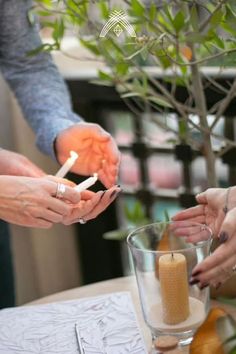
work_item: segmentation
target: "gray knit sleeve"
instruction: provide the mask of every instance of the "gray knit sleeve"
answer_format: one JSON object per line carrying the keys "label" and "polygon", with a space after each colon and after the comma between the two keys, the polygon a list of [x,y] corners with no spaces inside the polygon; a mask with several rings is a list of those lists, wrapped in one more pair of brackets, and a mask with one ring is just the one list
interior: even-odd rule
{"label": "gray knit sleeve", "polygon": [[37,24],[31,25],[28,20],[28,11],[32,5],[32,0],[0,0],[0,70],[14,92],[18,100],[24,115],[36,134],[36,143],[41,151],[54,157],[53,143],[59,132],[81,121],[81,118],[72,112],[70,98],[65,84],[56,67],[53,63],[51,57],[48,53],[41,53],[32,57],[27,56],[27,53],[40,45],[41,41],[38,32]]}

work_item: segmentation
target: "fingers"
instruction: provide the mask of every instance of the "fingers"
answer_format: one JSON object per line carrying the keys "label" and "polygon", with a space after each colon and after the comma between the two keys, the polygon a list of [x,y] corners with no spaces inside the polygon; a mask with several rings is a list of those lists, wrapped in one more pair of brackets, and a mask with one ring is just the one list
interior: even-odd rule
{"label": "fingers", "polygon": [[70,214],[63,219],[63,224],[68,225],[77,222],[81,218],[85,219],[87,222],[90,218],[86,219],[85,218],[85,216],[89,214],[95,207],[99,202],[104,192],[100,191],[101,192],[93,193],[93,195],[90,195],[90,199],[88,193],[83,193],[83,198],[85,194],[87,194],[85,198],[87,198],[86,200],[82,200],[72,209]]}
{"label": "fingers", "polygon": [[47,208],[61,215],[65,216],[70,214],[72,208],[73,207],[63,201],[60,200],[53,197],[48,197],[46,203]]}
{"label": "fingers", "polygon": [[87,191],[82,192],[81,197],[83,198],[78,205],[74,207],[70,215],[64,218],[63,223],[67,225],[77,222],[81,217],[86,221],[90,220],[95,218],[107,208],[117,197],[121,190],[119,187],[116,186],[106,191],[100,191],[96,193],[91,192]]}
{"label": "fingers", "polygon": [[102,195],[100,200],[98,204],[94,207],[92,211],[84,216],[83,218],[87,220],[93,219],[95,218],[107,208],[117,197],[121,191],[121,188],[120,188],[116,186],[108,190]]}
{"label": "fingers", "polygon": [[99,170],[99,178],[102,183],[108,188],[110,188],[115,185],[118,177],[119,165],[119,156],[118,159],[116,163],[110,162],[108,157],[108,159],[103,159],[102,162],[101,167]]}
{"label": "fingers", "polygon": [[174,221],[182,220],[195,218],[198,217],[202,217],[200,216],[204,215],[204,205],[199,205],[179,212],[173,217],[172,218],[173,222]]}
{"label": "fingers", "polygon": [[81,194],[81,200],[86,200],[84,201],[91,199],[96,193],[92,191],[88,190],[84,190],[86,191],[82,191]]}
{"label": "fingers", "polygon": [[32,163],[27,159],[25,164],[24,167],[24,176],[39,178],[37,177],[43,177],[45,176],[45,172],[37,166]]}
{"label": "fingers", "polygon": [[198,203],[201,204],[206,204],[207,202],[207,191],[200,193],[195,196],[197,197],[195,197]]}
{"label": "fingers", "polygon": [[63,215],[55,212],[49,209],[37,207],[35,210],[31,210],[31,216],[42,219],[51,223],[59,223],[63,221]]}
{"label": "fingers", "polygon": [[53,225],[54,224],[50,222],[45,220],[41,219],[38,218],[33,225],[28,225],[31,227],[35,227],[39,228],[48,229],[52,227]]}
{"label": "fingers", "polygon": [[117,176],[114,176],[110,175],[107,171],[107,173],[103,170],[99,170],[98,175],[99,179],[104,186],[109,189],[110,188],[116,184]]}
{"label": "fingers", "polygon": [[223,243],[225,242],[232,237],[236,230],[236,225],[235,221],[236,215],[236,208],[234,208],[227,213],[222,223],[219,233],[218,237],[220,242]]}
{"label": "fingers", "polygon": [[46,175],[44,178],[53,182],[60,183],[67,185],[73,188],[74,187],[77,185],[73,182],[65,178],[62,178],[51,175]]}
{"label": "fingers", "polygon": [[[183,220],[185,221],[180,221],[174,222],[170,225],[170,229],[171,231],[175,236],[184,237],[187,242],[195,243],[200,241],[207,240],[211,238],[212,234],[210,230],[207,226],[199,224],[194,224],[191,219],[191,221],[189,221]],[[197,222],[202,223],[202,219],[199,218]]]}
{"label": "fingers", "polygon": [[[50,195],[56,197],[58,185],[59,184],[54,181],[56,180],[61,182],[58,183],[64,182],[62,183],[65,187],[65,190],[61,196],[61,200],[69,202],[73,204],[77,204],[80,200],[80,193],[73,188],[63,183],[68,180],[63,179],[53,179],[53,181],[51,176],[49,179],[52,180],[52,181],[52,183],[47,184],[48,192],[49,190]],[[51,182],[51,181],[49,181],[47,182]]]}
{"label": "fingers", "polygon": [[207,257],[204,261],[199,264],[193,269],[192,276],[190,283],[194,284],[198,284],[200,288],[204,287],[206,285],[211,285],[215,286],[219,283],[223,283],[224,282],[233,275],[232,267],[236,264],[235,248],[236,250],[235,244],[235,240],[231,240],[227,244],[223,244],[216,249],[213,254]]}
{"label": "fingers", "polygon": [[105,154],[106,154],[108,158],[110,163],[116,165],[118,165],[120,162],[120,153],[118,149],[117,145],[112,137],[110,137],[110,140],[108,144],[106,144],[106,149]]}

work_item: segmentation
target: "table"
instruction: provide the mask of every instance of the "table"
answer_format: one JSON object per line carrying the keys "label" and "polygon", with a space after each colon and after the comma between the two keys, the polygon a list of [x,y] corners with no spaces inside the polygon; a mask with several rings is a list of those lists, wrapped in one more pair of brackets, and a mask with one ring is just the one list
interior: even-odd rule
{"label": "table", "polygon": [[[145,323],[143,318],[139,301],[137,284],[134,276],[130,276],[128,277],[123,277],[96,283],[89,285],[83,286],[51,295],[34,301],[30,303],[30,305],[43,304],[53,302],[69,300],[101,295],[108,293],[123,291],[130,291],[132,298],[136,311],[140,327],[143,334],[144,338],[147,348],[151,348],[151,337],[150,332]],[[229,305],[220,304],[216,301],[211,301],[211,307],[220,307],[224,309],[228,312],[236,319],[236,308]],[[183,353],[187,353],[189,352],[188,348],[183,349]]]}

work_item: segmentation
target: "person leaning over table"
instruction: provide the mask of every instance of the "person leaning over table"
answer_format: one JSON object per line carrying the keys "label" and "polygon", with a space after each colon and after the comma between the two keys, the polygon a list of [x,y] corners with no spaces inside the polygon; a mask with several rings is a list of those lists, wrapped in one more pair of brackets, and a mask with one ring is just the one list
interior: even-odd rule
{"label": "person leaning over table", "polygon": [[[64,82],[48,53],[41,53],[32,57],[26,54],[42,44],[38,33],[37,22],[33,25],[28,21],[28,12],[34,4],[31,0],[0,0],[0,70],[16,96],[22,109],[24,115],[36,134],[36,143],[41,151],[57,159],[62,165],[68,157],[71,149],[79,153],[79,158],[71,170],[79,175],[90,175],[97,171],[100,181],[108,188],[112,187],[116,181],[119,163],[119,152],[112,136],[96,124],[86,123],[72,111],[69,95]],[[42,172],[30,162],[25,164],[20,162],[17,165],[17,158],[21,159],[20,155],[7,160],[10,166],[6,166],[7,170],[14,168],[15,163],[18,167],[15,174],[30,177],[40,176]],[[5,150],[1,152],[2,157],[10,153]],[[71,221],[75,221],[75,212]],[[82,212],[78,212],[78,220]],[[87,193],[90,197],[95,195]],[[70,220],[66,219],[67,225]]]}
{"label": "person leaning over table", "polygon": [[[204,192],[197,195],[196,198],[198,205],[194,207],[178,212],[172,219],[175,225],[174,227],[178,227],[186,221],[190,221],[208,225],[211,229],[214,237],[218,240],[219,245],[211,255],[193,269],[192,276],[190,280],[190,285],[197,284],[202,288],[211,285],[217,288],[233,275],[236,270],[236,186],[227,189],[225,188],[212,188],[208,189]],[[202,240],[204,233],[187,236],[188,241],[194,243]]]}
{"label": "person leaning over table", "polygon": [[36,143],[41,151],[56,159],[62,164],[68,158],[70,150],[78,152],[79,158],[71,171],[83,175],[90,175],[97,171],[100,181],[108,188],[115,184],[117,176],[120,156],[116,144],[110,134],[102,129],[99,125],[85,122],[72,111],[71,104],[67,88],[57,69],[48,53],[40,53],[34,56],[27,56],[27,53],[41,45],[37,24],[31,25],[28,19],[28,12],[34,4],[31,0],[0,0],[0,70],[16,96],[18,100],[24,115],[36,134]]}
{"label": "person leaning over table", "polygon": [[[26,54],[41,45],[37,22],[33,26],[28,20],[28,12],[33,5],[32,0],[0,0],[0,71],[14,93],[21,107],[24,116],[36,134],[36,143],[40,150],[63,164],[69,155],[69,151],[73,150],[79,153],[79,160],[73,167],[72,172],[83,175],[90,175],[97,171],[100,180],[107,189],[115,184],[117,176],[120,156],[116,145],[112,137],[98,125],[86,123],[72,111],[71,104],[68,91],[62,78],[48,53],[41,53],[31,57]],[[32,177],[44,175],[32,162],[22,163],[22,154],[8,159],[10,151],[2,150],[1,155],[2,159],[7,159],[7,170],[4,174]],[[81,208],[84,203],[80,203],[80,207],[76,208],[63,222],[68,224],[82,218]],[[114,199],[119,189],[113,186],[113,190],[104,193],[105,205]],[[91,203],[89,199],[97,197],[91,192],[86,192],[86,205]],[[49,189],[44,187],[47,183],[43,180],[39,190],[49,193]],[[91,217],[95,217],[99,212],[97,204],[95,210],[91,212]],[[4,229],[2,236],[6,234],[6,225],[3,225]],[[0,245],[0,251],[4,248]]]}

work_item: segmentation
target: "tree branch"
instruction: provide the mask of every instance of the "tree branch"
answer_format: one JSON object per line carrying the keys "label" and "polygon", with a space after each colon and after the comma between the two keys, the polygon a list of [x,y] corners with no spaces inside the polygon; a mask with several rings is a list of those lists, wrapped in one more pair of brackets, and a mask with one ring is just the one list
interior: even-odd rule
{"label": "tree branch", "polygon": [[228,1],[226,0],[221,0],[212,13],[200,24],[199,28],[199,32],[202,32],[205,28],[210,22],[215,13]]}
{"label": "tree branch", "polygon": [[236,95],[236,78],[235,78],[233,83],[225,98],[222,100],[220,104],[216,114],[215,117],[214,121],[210,127],[211,132],[215,126],[220,118],[221,118],[228,106],[231,101]]}

